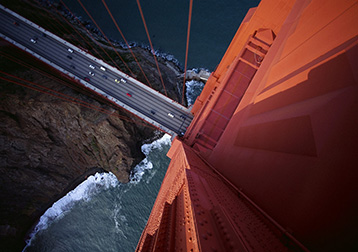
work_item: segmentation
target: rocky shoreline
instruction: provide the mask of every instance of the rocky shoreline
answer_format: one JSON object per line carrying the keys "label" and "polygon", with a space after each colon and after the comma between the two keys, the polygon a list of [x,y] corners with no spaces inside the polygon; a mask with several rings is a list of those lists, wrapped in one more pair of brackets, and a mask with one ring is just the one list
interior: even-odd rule
{"label": "rocky shoreline", "polygon": [[[18,241],[46,210],[52,204],[83,181],[85,177],[100,171],[113,172],[121,183],[128,182],[131,169],[144,158],[140,148],[143,143],[149,139],[154,139],[158,134],[154,128],[144,124],[125,111],[115,110],[107,104],[100,103],[92,98],[86,97],[80,93],[51,81],[47,83],[39,76],[35,76],[33,81],[69,95],[110,110],[115,114],[134,120],[133,122],[86,108],[34,91],[1,81],[0,124],[0,148],[1,171],[0,230],[1,240],[7,242],[13,238]],[[25,72],[26,76],[33,73]]]}
{"label": "rocky shoreline", "polygon": [[[46,77],[28,68],[17,64],[3,55],[10,55],[23,60],[47,72],[56,72],[8,43],[2,42],[0,46],[1,51],[0,64],[2,71],[41,85],[45,87],[70,96],[111,112],[111,115],[102,113],[25,87],[20,86],[0,79],[0,168],[1,172],[0,183],[0,239],[2,251],[21,251],[25,245],[24,240],[27,233],[40,217],[52,204],[78,185],[88,176],[100,171],[113,172],[120,182],[125,183],[129,181],[131,171],[145,156],[140,150],[141,145],[159,138],[162,134],[150,125],[143,123],[140,119],[121,109],[115,107],[104,99],[92,94],[79,92],[78,86],[62,77],[68,85],[63,85],[63,80],[59,81],[53,78]],[[159,62],[164,81],[168,86],[169,97],[177,101],[181,99],[177,85],[182,82],[180,68],[173,62],[159,58]],[[153,58],[148,50],[139,47],[132,49],[141,61],[141,65],[156,89],[160,90],[161,86]],[[129,52],[122,48],[117,50],[124,54]],[[127,62],[130,66],[135,67],[135,62]],[[139,81],[144,77],[138,74]]]}

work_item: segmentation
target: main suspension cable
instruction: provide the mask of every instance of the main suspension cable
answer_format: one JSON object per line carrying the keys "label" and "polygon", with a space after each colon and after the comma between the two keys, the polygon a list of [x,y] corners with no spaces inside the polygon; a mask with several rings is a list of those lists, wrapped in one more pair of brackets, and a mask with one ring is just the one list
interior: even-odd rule
{"label": "main suspension cable", "polygon": [[[71,26],[74,31],[81,37],[82,41],[86,43],[96,54],[96,57],[98,57],[105,61],[103,57],[100,54],[88,41],[88,36],[87,39],[83,36],[82,35],[74,25],[70,22],[62,15],[61,14],[52,4],[52,7],[63,20],[65,20],[66,23]],[[65,3],[62,3],[65,8],[71,13],[71,15],[77,19],[69,9],[66,8],[68,7],[63,4]],[[85,48],[80,42],[78,43],[82,46],[81,47],[85,49]],[[79,41],[78,39],[77,41]]]}
{"label": "main suspension cable", "polygon": [[[26,84],[0,76],[0,79],[7,81],[11,83],[19,85],[39,92],[53,96],[58,98],[78,105],[84,107],[103,113],[112,116],[116,117],[122,120],[134,123],[133,119],[117,114],[112,111],[108,110],[102,108],[83,101],[73,97],[54,90],[33,82],[17,77],[7,73],[0,70],[0,73],[8,75],[11,77],[21,81],[26,82],[34,86],[30,86]],[[142,122],[138,122],[141,124],[147,127],[151,128],[155,128],[155,127]],[[41,90],[41,88],[43,89],[45,90]]]}
{"label": "main suspension cable", "polygon": [[186,77],[187,67],[188,52],[189,46],[190,30],[191,26],[191,22],[192,10],[193,0],[190,0],[189,12],[188,21],[187,35],[186,48],[185,58],[184,75],[183,85],[182,96],[182,104],[184,104],[185,90]]}
{"label": "main suspension cable", "polygon": [[81,6],[93,22],[104,37],[106,40],[110,45],[114,51],[124,64],[134,78],[135,75],[134,74],[126,63],[116,50],[113,45],[102,30],[98,25],[90,14],[80,0],[77,0]]}
{"label": "main suspension cable", "polygon": [[34,65],[27,64],[26,62],[22,61],[19,59],[15,58],[12,56],[2,52],[0,52],[0,56],[1,55],[18,64],[30,69],[35,72],[39,73],[41,75],[45,76],[69,87],[78,91],[79,92],[83,92],[85,91],[87,96],[90,96],[95,99],[93,94],[85,89],[81,88],[80,88],[76,85],[71,84],[58,77],[58,74],[54,74],[48,73],[44,71],[39,68],[34,67]]}
{"label": "main suspension cable", "polygon": [[150,87],[152,87],[152,86],[146,75],[143,70],[137,59],[128,43],[122,32],[114,18],[107,5],[105,1],[106,0],[102,0],[102,2],[104,5],[111,18],[120,34],[125,42],[127,46],[135,60],[141,71]]}
{"label": "main suspension cable", "polygon": [[[2,71],[0,69],[0,73],[3,74],[7,75],[16,80],[18,80],[26,82],[37,87],[54,93],[61,96],[66,97],[66,100],[70,100],[69,99],[76,101],[76,103],[80,104],[84,104],[85,106],[89,108],[93,108],[97,110],[99,110],[99,109],[104,111],[106,109],[103,109],[97,106],[81,100],[77,98],[71,96],[52,89],[36,83],[29,81],[19,77],[13,75]],[[9,81],[11,79],[5,79]],[[47,91],[46,93],[48,94]]]}
{"label": "main suspension cable", "polygon": [[[52,33],[53,32],[54,34],[57,29],[58,31],[58,27],[62,27],[60,28],[65,31],[64,34],[68,34],[72,39],[77,41],[80,45],[82,43],[77,39],[75,37],[72,33],[72,32],[67,29],[63,23],[61,23],[59,19],[50,11],[45,7],[42,6],[43,7],[42,9],[47,12],[58,25],[57,26],[53,26],[52,24],[53,24],[52,22],[48,22],[48,19],[44,18],[46,19],[46,23],[49,27],[50,26],[50,23],[53,29]],[[41,6],[41,1],[35,0],[36,3]],[[53,5],[50,6],[54,7]],[[61,15],[60,15],[61,17],[63,16]],[[40,16],[42,15],[37,15]]]}
{"label": "main suspension cable", "polygon": [[[83,91],[86,91],[86,95],[91,97],[94,99],[96,99],[91,92],[89,92],[85,89],[77,88],[77,85],[71,85],[60,78],[56,76],[47,73],[33,66],[13,57],[13,56],[9,55],[6,53],[0,52],[0,56],[1,55],[16,63],[32,70],[48,78],[65,85],[71,88],[72,90],[75,86],[75,88],[78,92],[83,93]],[[17,79],[27,82],[44,89],[50,90],[55,93],[57,93],[64,96],[74,100],[79,101],[76,103],[83,103],[86,105],[85,107],[94,109],[95,110],[105,113],[109,115],[113,115],[113,113],[109,110],[104,109],[100,107],[70,96],[62,93],[43,86],[39,84],[23,79],[0,70],[0,73],[5,74]],[[126,121],[138,124],[144,125],[145,127],[158,129],[162,131],[163,130],[152,125],[142,122],[143,121],[136,122],[132,119],[128,117],[119,115],[118,114],[114,114],[114,117],[115,116]],[[107,111],[108,112],[103,112],[103,111]],[[116,109],[117,111],[117,108],[113,108]],[[35,90],[38,91],[40,90]],[[104,110],[102,111],[99,110]]]}
{"label": "main suspension cable", "polygon": [[[101,45],[92,35],[90,31],[84,26],[83,25],[81,21],[77,18],[65,4],[62,0],[60,0],[61,4],[67,9],[76,20],[81,27],[85,30],[95,44],[101,48],[101,49],[107,56],[117,68],[121,70],[121,69],[107,52]],[[94,47],[93,48],[100,56],[105,63],[107,61],[98,53]]]}
{"label": "main suspension cable", "polygon": [[[62,0],[60,0],[61,4],[71,13],[81,27],[87,32],[88,36],[90,36],[91,40],[103,51],[108,58],[114,65],[116,67],[120,70],[122,70],[108,53],[101,45],[93,36],[89,30],[85,27],[83,25],[79,19],[72,13],[70,9],[66,6]],[[91,46],[93,49],[100,57],[105,63],[107,61],[101,55],[95,48]]]}
{"label": "main suspension cable", "polygon": [[157,68],[161,81],[163,87],[165,92],[166,97],[167,96],[167,92],[165,87],[161,72],[160,73],[159,65],[157,59],[155,55],[155,52],[150,38],[149,33],[142,10],[139,0],[136,0],[138,5],[139,11],[141,15],[142,21],[144,25],[148,40],[149,40],[150,45],[152,54],[153,54],[154,59],[156,63]]}

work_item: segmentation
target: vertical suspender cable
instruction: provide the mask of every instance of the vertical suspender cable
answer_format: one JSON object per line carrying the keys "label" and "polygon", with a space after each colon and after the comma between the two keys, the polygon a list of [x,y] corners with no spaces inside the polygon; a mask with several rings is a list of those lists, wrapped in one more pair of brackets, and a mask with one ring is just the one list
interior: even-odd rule
{"label": "vertical suspender cable", "polygon": [[102,2],[104,5],[111,18],[115,25],[117,29],[121,35],[127,46],[135,60],[140,69],[146,80],[148,84],[152,87],[152,86],[146,75],[143,70],[134,54],[129,45],[122,32],[114,18],[107,5],[105,1],[106,0],[102,0]]}
{"label": "vertical suspender cable", "polygon": [[189,46],[190,30],[191,26],[191,22],[192,10],[193,0],[190,0],[189,12],[188,23],[187,33],[186,50],[185,58],[184,75],[183,85],[182,96],[182,104],[184,104],[184,100],[185,94],[184,96],[185,88],[186,76],[187,66],[188,52]]}
{"label": "vertical suspender cable", "polygon": [[[105,34],[95,21],[93,18],[84,6],[80,0],[77,0],[81,6],[93,22],[96,26],[98,29],[102,34],[106,40],[110,45],[114,51],[121,60],[132,75],[133,77],[134,75],[134,74],[129,67],[125,62],[122,57],[118,54],[117,50],[115,49],[113,45],[109,40]],[[118,65],[117,67],[119,68]]]}
{"label": "vertical suspender cable", "polygon": [[153,45],[152,45],[151,41],[147,27],[144,17],[139,0],[136,0],[141,16],[145,29],[147,36],[148,39],[150,44],[151,50],[152,53],[156,63],[157,68],[161,81],[162,84],[165,92],[166,97],[167,96],[167,92],[164,83],[159,67],[154,51]]}
{"label": "vertical suspender cable", "polygon": [[[85,30],[95,44],[97,44],[99,47],[107,56],[113,63],[117,68],[121,70],[115,62],[110,56],[99,43],[92,35],[90,31],[84,26],[83,25],[81,22],[71,11],[65,4],[62,0],[60,0],[61,4],[67,9],[76,20],[81,27]],[[97,53],[104,62],[106,62],[106,61],[98,52],[95,48],[91,46]]]}
{"label": "vertical suspender cable", "polygon": [[[0,74],[5,74],[11,77],[16,79],[16,81],[9,79],[0,76],[0,79],[15,84],[46,94],[53,96],[58,98],[78,105],[112,116],[116,117],[122,120],[124,120],[130,122],[134,122],[134,120],[130,118],[116,114],[112,111],[103,108],[99,106],[94,105],[71,96],[46,87],[41,85],[34,82],[29,81],[2,71],[0,69]],[[141,124],[145,126],[146,127],[152,128],[156,128],[155,126],[149,125],[143,122],[136,122],[136,124]],[[23,81],[28,83],[34,86],[30,86],[26,84],[18,82],[17,80]]]}
{"label": "vertical suspender cable", "polygon": [[[96,57],[98,57],[105,61],[104,59],[96,49],[87,41],[85,37],[83,37],[76,27],[75,27],[64,17],[58,12],[56,8],[54,8],[59,15],[70,25],[72,26],[74,30],[88,46],[92,48],[93,51],[97,54]],[[63,6],[67,9],[77,22],[82,26],[81,22],[77,19],[77,18],[70,10],[62,1],[60,1]],[[87,39],[89,39],[88,37]],[[85,48],[84,46],[83,48]]]}
{"label": "vertical suspender cable", "polygon": [[[111,57],[107,52],[100,44],[91,34],[91,32],[82,25],[81,20],[80,22],[76,16],[76,19],[81,26],[86,30],[87,34],[91,37],[92,41],[94,41],[102,50],[113,63],[117,68],[121,70],[121,69]],[[62,1],[62,0],[60,0],[60,2],[65,5]],[[71,11],[67,8],[69,7],[66,7],[69,11]]]}
{"label": "vertical suspender cable", "polygon": [[[48,28],[46,28],[46,30],[50,30],[50,24],[53,28],[54,26],[52,33],[56,34],[56,28],[59,29],[59,26],[64,32],[64,34],[68,34],[74,40],[75,40],[82,46],[80,41],[72,34],[72,32],[67,29],[63,23],[61,23],[59,19],[49,10],[45,7],[42,6],[40,1],[36,0],[35,1],[38,5],[42,7],[42,9],[48,13],[58,25],[52,26],[53,23],[47,22]],[[50,6],[53,8],[58,12],[56,8],[55,9],[53,5]],[[63,19],[63,16],[59,14],[59,17],[60,15]],[[41,15],[38,16],[41,17]]]}

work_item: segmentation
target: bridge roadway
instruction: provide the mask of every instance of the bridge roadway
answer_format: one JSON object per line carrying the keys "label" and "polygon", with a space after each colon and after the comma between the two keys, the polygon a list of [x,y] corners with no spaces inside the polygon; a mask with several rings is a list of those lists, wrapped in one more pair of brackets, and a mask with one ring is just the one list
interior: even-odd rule
{"label": "bridge roadway", "polygon": [[192,120],[193,116],[188,109],[115,68],[89,54],[77,47],[47,31],[37,25],[6,8],[0,5],[0,36],[50,65],[81,82],[84,85],[103,95],[113,102],[138,116],[144,120],[154,125],[172,135],[180,135],[184,133]]}

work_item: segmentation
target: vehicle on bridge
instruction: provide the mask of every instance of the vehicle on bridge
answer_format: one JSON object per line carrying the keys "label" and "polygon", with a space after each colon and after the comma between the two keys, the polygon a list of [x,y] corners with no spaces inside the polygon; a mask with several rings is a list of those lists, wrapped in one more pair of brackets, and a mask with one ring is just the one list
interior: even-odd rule
{"label": "vehicle on bridge", "polygon": [[117,83],[126,83],[126,80],[122,78],[120,80],[116,78],[115,81]]}
{"label": "vehicle on bridge", "polygon": [[[94,92],[102,95],[115,102],[117,106],[124,108],[151,124],[172,135],[179,134],[182,128],[190,124],[192,117],[189,110],[183,106],[158,92],[154,91],[143,83],[131,77],[125,73],[98,59],[89,54],[87,49],[82,48],[60,38],[48,31],[43,29],[37,25],[31,23],[7,9],[2,9],[0,4],[0,15],[4,24],[0,26],[0,35],[15,45],[29,52],[42,61],[54,67],[65,74],[76,80],[82,80],[81,85],[85,85]],[[180,120],[179,116],[184,113],[188,118]],[[7,17],[11,14],[11,18]],[[3,33],[7,33],[6,37]],[[165,116],[166,113],[170,115]]]}

